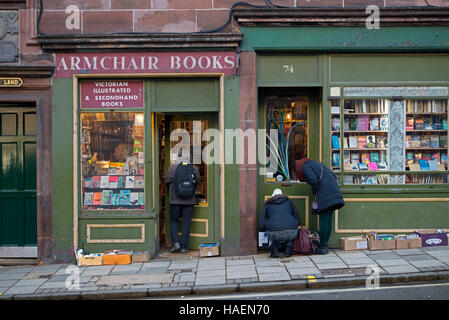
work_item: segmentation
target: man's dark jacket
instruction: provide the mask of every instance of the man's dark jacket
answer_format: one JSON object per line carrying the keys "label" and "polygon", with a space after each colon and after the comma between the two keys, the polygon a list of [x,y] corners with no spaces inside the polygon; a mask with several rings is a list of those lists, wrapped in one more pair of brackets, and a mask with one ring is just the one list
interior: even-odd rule
{"label": "man's dark jacket", "polygon": [[259,220],[259,231],[267,231],[288,230],[297,229],[300,223],[299,215],[295,206],[291,200],[287,196],[283,195],[277,195],[266,200]]}

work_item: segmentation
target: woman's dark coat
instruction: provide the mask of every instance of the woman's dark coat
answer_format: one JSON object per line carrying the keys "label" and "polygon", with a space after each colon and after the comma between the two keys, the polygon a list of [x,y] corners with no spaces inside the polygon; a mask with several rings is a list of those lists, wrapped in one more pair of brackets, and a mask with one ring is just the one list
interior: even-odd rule
{"label": "woman's dark coat", "polygon": [[296,208],[292,201],[288,197],[284,195],[277,195],[266,200],[259,220],[259,231],[266,231],[289,230],[298,228],[300,221],[298,213]]}
{"label": "woman's dark coat", "polygon": [[316,199],[318,203],[318,213],[329,209],[332,210],[336,210],[341,208],[345,205],[335,174],[324,165],[319,162],[308,160],[303,164],[302,169],[303,174],[306,181],[311,187],[314,196],[317,190],[321,167],[323,168],[322,178],[319,187]]}

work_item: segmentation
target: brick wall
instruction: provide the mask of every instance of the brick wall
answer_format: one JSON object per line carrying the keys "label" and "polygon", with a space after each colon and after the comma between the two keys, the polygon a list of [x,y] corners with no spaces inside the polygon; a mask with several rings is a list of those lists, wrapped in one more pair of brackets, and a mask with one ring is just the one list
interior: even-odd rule
{"label": "brick wall", "polygon": [[[129,32],[192,32],[209,30],[221,26],[227,21],[230,7],[237,0],[93,0],[44,0],[44,13],[42,17],[40,28],[42,32],[50,34],[65,34]],[[274,4],[282,6],[311,7],[358,7],[363,8],[372,4],[382,7],[415,6],[427,6],[426,0],[273,0]],[[69,5],[77,5],[80,10],[80,28],[70,30],[65,27],[65,21],[69,15],[65,11]],[[437,6],[449,6],[449,0],[427,0],[430,5]],[[264,0],[246,0],[252,4],[262,7],[266,4]],[[228,26],[224,31],[232,31],[232,26]]]}

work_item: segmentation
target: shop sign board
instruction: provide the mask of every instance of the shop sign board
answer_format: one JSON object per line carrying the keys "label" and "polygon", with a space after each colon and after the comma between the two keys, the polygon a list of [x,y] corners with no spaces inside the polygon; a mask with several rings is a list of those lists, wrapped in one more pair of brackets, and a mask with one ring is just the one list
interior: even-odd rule
{"label": "shop sign board", "polygon": [[20,78],[0,78],[0,87],[21,87],[23,83],[23,80]]}
{"label": "shop sign board", "polygon": [[110,80],[81,80],[81,108],[103,108],[107,109],[122,108],[143,108],[143,80],[127,80],[114,79]]}
{"label": "shop sign board", "polygon": [[127,74],[150,73],[222,73],[225,75],[232,75],[236,73],[238,61],[238,57],[236,52],[155,52],[151,53],[84,53],[56,54],[56,63],[55,78],[70,78],[75,74]]}

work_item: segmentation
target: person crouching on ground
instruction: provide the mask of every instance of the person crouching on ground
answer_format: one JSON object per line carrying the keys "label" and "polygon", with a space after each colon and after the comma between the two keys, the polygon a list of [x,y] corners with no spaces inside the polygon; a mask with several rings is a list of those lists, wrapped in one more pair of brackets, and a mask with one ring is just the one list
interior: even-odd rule
{"label": "person crouching on ground", "polygon": [[328,243],[332,232],[332,221],[334,211],[341,208],[345,205],[335,174],[323,164],[319,162],[313,161],[307,158],[304,158],[296,162],[296,177],[302,182],[307,182],[310,186],[317,202],[318,206],[317,213],[319,216],[319,221],[320,229],[319,233],[320,239],[320,246],[315,252],[319,254],[327,254],[329,251]]}
{"label": "person crouching on ground", "polygon": [[287,196],[283,195],[281,189],[276,189],[270,198],[265,201],[259,220],[259,230],[262,232],[267,231],[269,240],[271,241],[270,252],[271,252],[270,257],[279,257],[279,251],[283,245],[285,248],[284,256],[288,258],[291,254],[292,248],[292,241],[296,238],[300,221],[298,213],[296,208],[292,201]]}

